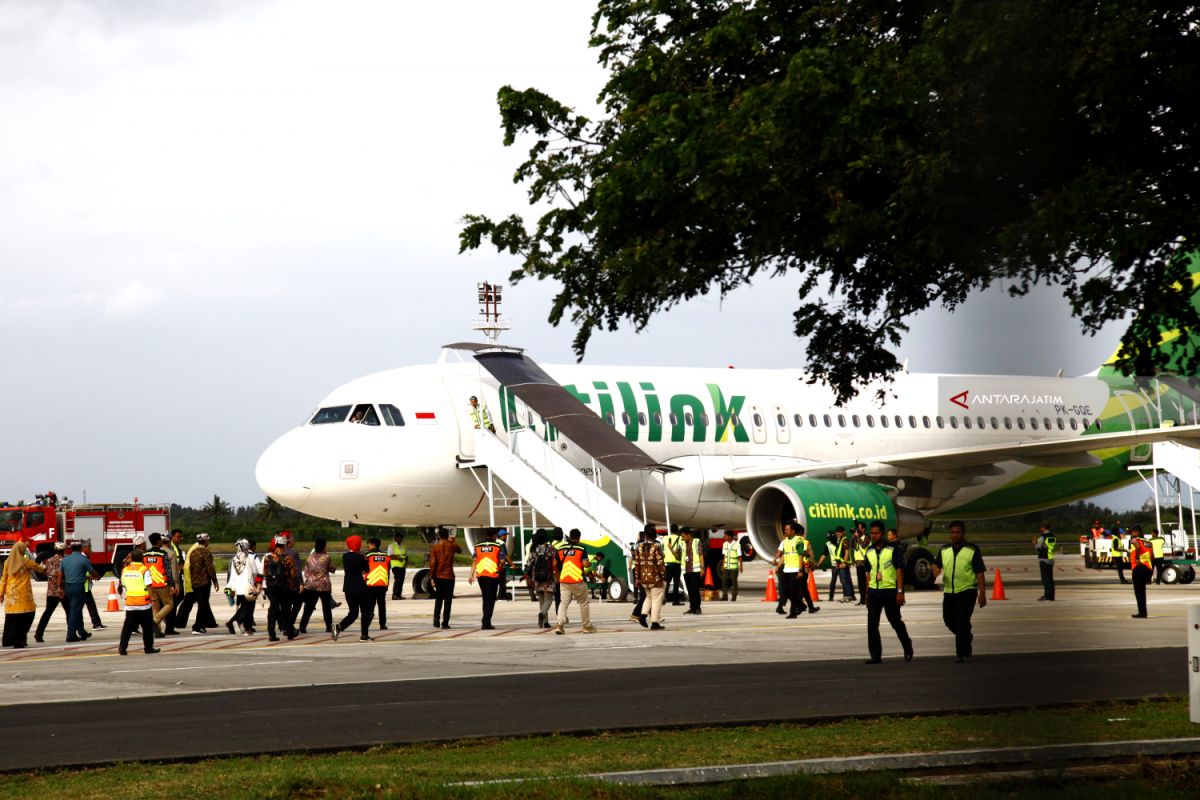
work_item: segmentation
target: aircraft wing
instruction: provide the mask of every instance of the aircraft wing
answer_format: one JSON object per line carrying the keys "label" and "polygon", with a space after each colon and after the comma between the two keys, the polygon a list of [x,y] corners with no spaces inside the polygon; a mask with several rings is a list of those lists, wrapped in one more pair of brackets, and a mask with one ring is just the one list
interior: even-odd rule
{"label": "aircraft wing", "polygon": [[737,494],[747,496],[760,486],[774,480],[795,477],[827,478],[852,480],[886,476],[909,476],[932,477],[937,473],[956,473],[970,475],[985,475],[994,472],[994,464],[1006,461],[1016,461],[1034,466],[1076,468],[1100,465],[1100,461],[1091,452],[1166,441],[1200,448],[1200,424],[1094,434],[1069,438],[1020,441],[887,455],[871,458],[833,462],[816,462],[802,466],[786,465],[730,470],[724,478]]}

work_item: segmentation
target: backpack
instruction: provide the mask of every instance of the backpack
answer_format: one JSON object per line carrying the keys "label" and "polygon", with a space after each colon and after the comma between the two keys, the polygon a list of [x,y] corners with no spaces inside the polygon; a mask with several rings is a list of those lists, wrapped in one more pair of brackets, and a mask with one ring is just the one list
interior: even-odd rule
{"label": "backpack", "polygon": [[269,589],[279,589],[286,588],[286,579],[281,560],[278,558],[270,558],[265,560],[264,567],[264,584]]}
{"label": "backpack", "polygon": [[545,549],[541,549],[535,554],[531,571],[533,579],[537,584],[543,584],[549,581],[552,573]]}

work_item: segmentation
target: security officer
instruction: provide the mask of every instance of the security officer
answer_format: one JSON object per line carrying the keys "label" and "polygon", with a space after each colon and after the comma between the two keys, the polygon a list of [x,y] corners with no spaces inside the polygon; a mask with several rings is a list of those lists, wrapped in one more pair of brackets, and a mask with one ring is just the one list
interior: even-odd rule
{"label": "security officer", "polygon": [[590,621],[589,599],[586,584],[586,578],[590,568],[587,552],[581,542],[581,532],[577,529],[571,529],[567,544],[558,550],[558,581],[562,590],[562,600],[558,613],[557,624],[555,628],[556,635],[564,635],[568,611],[572,602],[578,603],[580,608],[583,633],[589,634],[597,631]]}
{"label": "security officer", "polygon": [[127,648],[133,632],[139,627],[142,629],[144,652],[150,654],[159,653],[160,649],[153,647],[154,635],[154,626],[152,604],[147,584],[147,569],[143,563],[143,550],[135,549],[130,554],[129,563],[121,570],[120,583],[125,600],[125,611],[126,615],[120,638],[118,651],[121,656],[127,655]]}
{"label": "security officer", "polygon": [[858,605],[866,605],[867,594],[867,583],[868,571],[865,559],[869,542],[864,523],[856,520],[852,544],[859,594],[859,600]]}
{"label": "security officer", "polygon": [[1056,539],[1046,524],[1042,523],[1039,527],[1039,536],[1032,539],[1037,554],[1043,587],[1043,596],[1037,599],[1041,601],[1055,601],[1055,587],[1053,570],[1056,545]]}
{"label": "security officer", "polygon": [[943,548],[934,558],[934,575],[943,575],[943,622],[955,636],[956,656],[957,663],[965,662],[972,656],[972,644],[971,619],[976,603],[981,609],[987,605],[985,567],[980,550],[976,544],[965,542],[965,523],[957,520],[950,523],[949,528],[950,545]]}
{"label": "security officer", "polygon": [[1137,613],[1130,615],[1134,618],[1147,618],[1146,586],[1150,583],[1153,573],[1153,551],[1150,541],[1145,538],[1139,525],[1133,525],[1130,530],[1130,561],[1132,569],[1132,576],[1133,588],[1137,605]]}
{"label": "security officer", "polygon": [[675,606],[682,605],[682,569],[680,559],[682,552],[682,539],[677,525],[672,524],[663,541],[663,553],[666,572],[666,592],[667,598]]}
{"label": "security officer", "polygon": [[390,559],[389,555],[381,551],[381,540],[376,537],[371,537],[368,541],[368,551],[365,556],[367,567],[366,583],[367,587],[367,607],[378,607],[379,631],[387,630],[386,619],[386,606]]}
{"label": "security officer", "polygon": [[[153,617],[158,635],[177,635],[174,625],[174,595],[173,591],[174,581],[169,554],[162,547],[162,534],[155,532],[149,535],[150,549],[143,554],[143,563],[146,568],[149,581],[149,591],[154,612]],[[162,628],[166,621],[166,630]]]}
{"label": "security officer", "polygon": [[1123,531],[1117,527],[1112,530],[1112,535],[1110,547],[1110,555],[1112,560],[1115,565],[1121,584],[1128,584],[1129,582],[1125,576],[1125,569],[1128,563],[1129,555],[1129,547],[1125,540]]}
{"label": "security officer", "polygon": [[1165,540],[1158,529],[1152,529],[1149,539],[1149,543],[1152,551],[1152,560],[1155,577],[1154,576],[1154,584],[1162,584],[1163,580]]}
{"label": "security officer", "polygon": [[500,584],[501,556],[501,544],[497,541],[489,539],[475,545],[474,558],[468,578],[468,583],[474,583],[478,579],[482,597],[482,613],[481,628],[485,630],[493,630],[492,616]]}
{"label": "security officer", "polygon": [[404,542],[404,534],[403,530],[397,530],[394,535],[394,542],[389,544],[388,551],[392,576],[392,591],[391,600],[403,600],[403,586],[408,560],[406,546]]}
{"label": "security officer", "polygon": [[807,593],[807,584],[801,581],[807,541],[803,537],[804,527],[796,522],[789,522],[784,525],[784,538],[781,542],[773,561],[774,566],[783,565],[780,572],[779,601],[775,612],[783,615],[785,602],[790,602],[787,618],[794,619],[806,609],[801,593]]}
{"label": "security officer", "polygon": [[736,539],[736,533],[727,529],[724,533],[724,540],[721,551],[722,555],[722,600],[731,600],[736,602],[738,591],[738,579],[743,570],[743,564],[740,544]]}
{"label": "security officer", "polygon": [[902,646],[906,661],[911,661],[914,653],[912,641],[903,622],[900,609],[904,603],[903,560],[894,547],[885,542],[883,522],[873,521],[870,526],[871,546],[867,548],[865,558],[868,569],[867,600],[868,616],[867,621],[869,659],[864,663],[877,664],[882,662],[882,645],[879,630],[880,615],[885,613]]}

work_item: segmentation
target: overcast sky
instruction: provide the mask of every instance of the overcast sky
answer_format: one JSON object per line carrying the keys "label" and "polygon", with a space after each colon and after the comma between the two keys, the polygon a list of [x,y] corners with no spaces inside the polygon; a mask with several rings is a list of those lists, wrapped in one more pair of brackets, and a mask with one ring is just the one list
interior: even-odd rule
{"label": "overcast sky", "polygon": [[[491,252],[457,256],[459,220],[468,211],[498,215],[524,210],[524,193],[510,179],[525,150],[502,148],[495,94],[500,85],[534,86],[581,110],[591,109],[605,77],[586,45],[594,3],[569,0],[439,3],[192,0],[0,1],[0,261],[4,283],[0,321],[7,380],[0,402],[6,457],[0,465],[0,497],[14,500],[48,489],[94,502],[163,501],[199,505],[216,493],[239,505],[263,499],[252,477],[256,458],[274,438],[300,422],[328,390],[366,372],[435,360],[440,344],[469,338],[476,281],[503,281],[515,263]],[[1119,326],[1094,339],[1079,335],[1062,299],[1050,293],[1015,302],[994,291],[951,315],[934,311],[917,318],[902,351],[911,370],[1028,374],[1085,374],[1109,356],[1122,331]],[[646,332],[596,335],[588,362],[764,367],[801,365],[804,347],[790,333],[797,281],[785,279],[694,302],[654,321]],[[545,323],[554,286],[525,283],[506,292],[511,344],[526,344],[542,362],[570,361],[572,331]],[[1140,504],[1147,491],[1121,492],[1119,505]]]}

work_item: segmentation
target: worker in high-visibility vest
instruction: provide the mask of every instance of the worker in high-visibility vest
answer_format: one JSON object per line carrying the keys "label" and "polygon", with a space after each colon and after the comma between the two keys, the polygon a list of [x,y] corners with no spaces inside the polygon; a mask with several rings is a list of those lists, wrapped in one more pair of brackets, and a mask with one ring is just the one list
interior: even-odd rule
{"label": "worker in high-visibility vest", "polygon": [[730,600],[736,602],[738,591],[738,579],[743,570],[741,547],[733,531],[725,530],[722,548],[721,570],[722,600]]}
{"label": "worker in high-visibility vest", "polygon": [[401,529],[394,532],[394,541],[390,543],[387,551],[390,558],[390,566],[392,577],[392,589],[391,600],[403,600],[403,585],[408,564],[407,550],[404,540],[404,533]]}
{"label": "worker in high-visibility vest", "polygon": [[981,609],[987,605],[985,567],[981,552],[977,545],[965,541],[965,523],[957,520],[949,523],[949,534],[950,544],[934,556],[934,576],[943,575],[943,619],[946,626],[955,636],[956,661],[961,664],[971,658],[973,636],[971,626],[971,620],[976,603]]}
{"label": "worker in high-visibility vest", "polygon": [[704,548],[700,539],[690,527],[685,527],[680,530],[682,535],[681,550],[681,570],[688,597],[689,609],[683,613],[686,615],[701,615],[702,590],[704,581]]}
{"label": "worker in high-visibility vest", "polygon": [[[485,630],[493,630],[492,616],[501,580],[502,558],[501,554],[502,544],[490,538],[476,544],[474,550],[474,558],[468,578],[469,584],[478,580],[482,597],[482,609],[481,628]],[[494,534],[493,530],[489,529],[489,534]]]}
{"label": "worker in high-visibility vest", "polygon": [[869,657],[866,664],[877,664],[882,662],[882,644],[879,629],[880,616],[885,613],[901,644],[906,662],[913,658],[913,644],[902,618],[900,609],[904,604],[904,566],[902,554],[896,548],[885,541],[884,524],[880,521],[872,521],[870,525],[871,544],[866,551],[866,561],[868,569],[867,606],[868,645]]}
{"label": "worker in high-visibility vest", "polygon": [[[146,567],[150,576],[149,589],[154,612],[153,616],[158,634],[163,636],[176,634],[174,627],[174,595],[172,590],[174,579],[168,552],[162,547],[163,535],[155,531],[149,535],[150,548],[143,555],[143,563]],[[162,627],[165,621],[167,628]]]}
{"label": "worker in high-visibility vest", "polygon": [[1055,601],[1055,587],[1053,570],[1056,547],[1056,539],[1047,524],[1043,523],[1039,527],[1039,535],[1032,540],[1037,554],[1043,587],[1043,596],[1037,599],[1043,601]]}
{"label": "worker in high-visibility vest", "polygon": [[387,630],[386,617],[386,606],[389,575],[390,555],[381,551],[381,540],[377,537],[370,537],[368,541],[368,550],[365,555],[366,565],[365,581],[367,588],[367,607],[378,609],[379,631]]}
{"label": "worker in high-visibility vest", "polygon": [[682,605],[682,567],[680,562],[682,538],[680,534],[678,525],[672,524],[663,540],[663,556],[666,573],[666,600],[675,606]]}
{"label": "worker in high-visibility vest", "polygon": [[1105,536],[1106,532],[1099,520],[1094,520],[1090,529],[1090,535],[1092,539],[1099,539]]}
{"label": "worker in high-visibility vest", "polygon": [[469,397],[470,409],[470,415],[475,429],[479,429],[484,428],[495,434],[496,431],[489,412],[486,405],[480,403],[476,396]]}
{"label": "worker in high-visibility vest", "polygon": [[1165,540],[1158,529],[1152,529],[1149,539],[1149,543],[1152,551],[1152,561],[1154,573],[1154,584],[1163,584],[1163,572],[1165,564],[1164,554],[1165,550]]}
{"label": "worker in high-visibility vest", "polygon": [[1132,569],[1132,579],[1137,609],[1137,613],[1130,615],[1134,618],[1148,618],[1146,595],[1146,588],[1150,582],[1153,575],[1153,552],[1151,541],[1143,536],[1140,525],[1135,525],[1130,528],[1130,562]]}
{"label": "worker in high-visibility vest", "polygon": [[870,542],[864,522],[856,521],[854,530],[852,534],[852,553],[855,566],[859,594],[858,605],[866,605],[867,581],[868,572],[866,562],[866,551]]}
{"label": "worker in high-visibility vest", "polygon": [[147,654],[159,653],[159,649],[154,647],[154,625],[152,604],[148,586],[148,570],[144,564],[142,551],[138,549],[131,551],[129,564],[121,570],[120,583],[125,600],[125,609],[126,615],[120,638],[118,651],[121,656],[127,655],[127,648],[134,630],[141,627],[144,650]]}
{"label": "worker in high-visibility vest", "polygon": [[561,588],[561,598],[555,630],[556,635],[564,635],[568,612],[572,601],[580,605],[582,632],[589,634],[596,631],[590,620],[589,598],[587,588],[587,577],[591,570],[587,552],[581,541],[582,535],[580,529],[571,529],[566,545],[560,548],[557,554],[558,581]]}
{"label": "worker in high-visibility vest", "polygon": [[1124,532],[1118,527],[1114,526],[1111,533],[1110,554],[1111,558],[1115,565],[1121,585],[1129,583],[1125,576],[1125,569],[1128,564],[1128,557],[1129,547],[1124,537]]}

